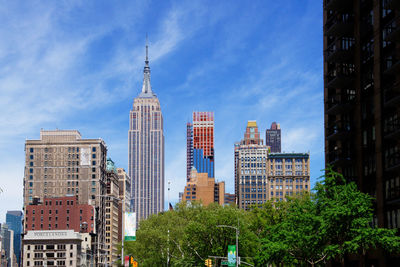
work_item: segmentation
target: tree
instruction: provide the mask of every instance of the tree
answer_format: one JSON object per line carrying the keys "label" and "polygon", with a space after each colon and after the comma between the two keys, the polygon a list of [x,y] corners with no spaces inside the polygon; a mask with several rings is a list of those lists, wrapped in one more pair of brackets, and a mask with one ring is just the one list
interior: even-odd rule
{"label": "tree", "polygon": [[235,231],[231,229],[217,227],[217,225],[231,225],[236,227],[239,221],[239,227],[240,231],[239,240],[240,255],[244,257],[252,257],[257,252],[258,239],[251,229],[252,223],[250,214],[244,211],[231,206],[224,207],[214,204],[205,207],[200,203],[193,202],[189,204],[183,203],[179,203],[174,210],[169,211],[154,215],[140,223],[140,227],[137,231],[137,241],[133,242],[125,243],[126,254],[134,256],[141,266],[197,266],[204,265],[204,260],[212,255],[217,256],[227,256],[227,246],[235,243]]}
{"label": "tree", "polygon": [[[352,253],[365,254],[368,249],[379,247],[391,252],[400,250],[400,238],[395,235],[395,230],[374,227],[371,223],[373,218],[372,199],[369,195],[359,191],[354,183],[347,183],[343,176],[328,169],[324,180],[316,184],[314,192],[310,194],[306,193],[294,198],[288,198],[286,202],[268,203],[263,208],[269,211],[276,209],[264,216],[264,229],[259,236],[261,243],[261,247],[256,258],[257,264],[261,266],[271,262],[278,263],[296,264],[303,263],[313,266],[336,257],[343,258],[345,254]],[[253,211],[258,216],[262,213],[257,209]],[[259,218],[257,223],[263,222]]]}

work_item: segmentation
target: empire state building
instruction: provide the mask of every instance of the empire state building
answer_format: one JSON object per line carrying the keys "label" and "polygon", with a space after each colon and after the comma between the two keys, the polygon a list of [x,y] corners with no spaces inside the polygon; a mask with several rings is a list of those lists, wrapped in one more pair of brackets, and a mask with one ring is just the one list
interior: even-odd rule
{"label": "empire state building", "polygon": [[129,146],[129,154],[128,171],[131,178],[131,206],[132,212],[136,212],[137,221],[145,219],[151,215],[163,211],[164,201],[164,148],[163,119],[159,101],[156,95],[152,90],[150,80],[150,70],[148,56],[148,46],[146,43],[146,57],[145,62],[143,84],[141,92],[134,100],[132,109],[130,113]]}

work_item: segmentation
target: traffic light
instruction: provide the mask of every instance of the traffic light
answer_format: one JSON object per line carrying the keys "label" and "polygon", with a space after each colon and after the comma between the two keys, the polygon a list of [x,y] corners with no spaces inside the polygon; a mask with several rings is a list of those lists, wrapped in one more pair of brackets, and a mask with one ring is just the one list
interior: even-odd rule
{"label": "traffic light", "polygon": [[210,267],[212,267],[212,260],[210,259],[206,259],[205,262],[205,266]]}

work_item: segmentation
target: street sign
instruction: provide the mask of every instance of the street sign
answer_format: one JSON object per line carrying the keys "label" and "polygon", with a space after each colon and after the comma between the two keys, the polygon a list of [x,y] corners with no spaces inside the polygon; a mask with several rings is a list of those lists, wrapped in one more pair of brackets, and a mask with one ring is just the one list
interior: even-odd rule
{"label": "street sign", "polygon": [[224,265],[228,265],[229,264],[228,261],[222,261],[221,264]]}
{"label": "street sign", "polygon": [[228,265],[229,267],[233,267],[236,266],[236,245],[228,245]]}

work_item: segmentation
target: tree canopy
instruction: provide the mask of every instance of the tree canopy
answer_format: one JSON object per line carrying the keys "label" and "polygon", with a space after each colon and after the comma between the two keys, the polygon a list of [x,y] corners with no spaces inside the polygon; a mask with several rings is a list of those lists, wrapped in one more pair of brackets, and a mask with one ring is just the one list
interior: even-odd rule
{"label": "tree canopy", "polygon": [[286,201],[269,201],[260,207],[255,207],[249,211],[240,210],[233,206],[220,206],[216,204],[204,206],[200,203],[179,203],[173,210],[154,215],[140,223],[140,227],[137,231],[137,241],[125,243],[125,254],[134,256],[141,266],[204,266],[204,261],[210,256],[226,257],[228,245],[235,245],[235,229],[218,227],[221,224],[239,228],[239,255],[243,261],[256,266],[267,266],[267,264],[306,265],[312,266],[325,264],[328,259],[343,259],[346,254],[351,253],[363,255],[370,249],[381,248],[389,252],[400,252],[400,237],[396,236],[395,230],[380,228],[373,224],[373,198],[359,191],[355,183],[346,181],[343,176],[328,169],[323,180],[317,182],[312,193],[305,192],[294,197],[287,197]]}
{"label": "tree canopy", "polygon": [[125,243],[126,253],[135,257],[141,266],[203,266],[205,260],[210,256],[216,256],[227,257],[228,245],[235,244],[236,233],[234,229],[217,227],[219,225],[227,225],[238,227],[240,232],[239,245],[240,255],[244,257],[248,255],[255,255],[257,246],[257,236],[251,229],[252,220],[248,213],[231,206],[220,206],[216,204],[212,204],[206,207],[199,203],[193,202],[189,204],[183,203],[179,203],[174,210],[169,211],[154,215],[140,223],[140,227],[137,233],[137,241]]}

